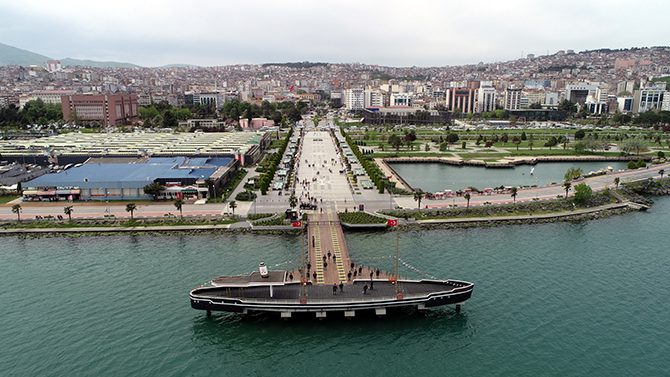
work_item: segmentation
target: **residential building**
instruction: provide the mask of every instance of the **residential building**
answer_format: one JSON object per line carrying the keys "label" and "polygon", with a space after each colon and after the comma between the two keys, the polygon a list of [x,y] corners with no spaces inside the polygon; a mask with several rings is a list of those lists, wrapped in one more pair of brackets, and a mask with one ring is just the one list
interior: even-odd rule
{"label": "residential building", "polygon": [[522,89],[509,88],[505,91],[504,106],[504,110],[517,110],[521,109],[521,105]]}

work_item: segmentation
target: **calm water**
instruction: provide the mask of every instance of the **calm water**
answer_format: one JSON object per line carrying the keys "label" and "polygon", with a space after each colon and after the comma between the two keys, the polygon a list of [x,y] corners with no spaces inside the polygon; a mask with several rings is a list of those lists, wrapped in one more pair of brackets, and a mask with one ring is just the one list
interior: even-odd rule
{"label": "calm water", "polygon": [[[275,264],[296,259],[301,240],[287,236],[109,237],[34,239],[3,238],[0,253],[0,340],[0,364],[3,376],[344,376],[446,375],[469,376],[503,375],[516,376],[663,376],[670,370],[670,254],[667,247],[667,225],[670,220],[670,199],[660,198],[648,213],[636,213],[590,222],[456,230],[412,231],[400,233],[402,259],[437,277],[466,279],[475,283],[474,295],[457,314],[451,306],[430,310],[424,314],[404,312],[381,319],[358,317],[350,321],[338,318],[293,320],[286,323],[275,317],[253,316],[242,319],[234,314],[216,313],[210,318],[189,307],[188,291],[216,275],[249,272],[262,260]],[[347,233],[347,244],[354,257],[383,257],[395,251],[395,233]],[[390,258],[365,261],[385,269],[393,267]],[[405,276],[422,276],[412,270],[403,269]]]}
{"label": "calm water", "polygon": [[[535,165],[519,165],[513,168],[488,168],[476,166],[459,166],[435,163],[392,163],[392,167],[414,188],[419,188],[427,192],[436,192],[448,189],[455,191],[472,186],[481,190],[500,186],[537,185],[543,186],[555,182],[560,183],[570,167],[581,167],[585,173],[605,169],[610,165],[616,172],[620,169],[626,169],[627,162],[578,162],[556,163],[539,163]],[[534,174],[530,176],[530,171],[534,167]]]}

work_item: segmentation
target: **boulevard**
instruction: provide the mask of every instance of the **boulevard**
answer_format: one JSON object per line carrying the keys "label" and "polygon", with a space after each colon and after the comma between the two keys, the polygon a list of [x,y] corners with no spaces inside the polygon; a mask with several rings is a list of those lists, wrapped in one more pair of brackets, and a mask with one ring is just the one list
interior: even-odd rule
{"label": "boulevard", "polygon": [[[361,204],[366,211],[386,210],[398,207],[406,209],[416,209],[418,204],[412,196],[391,196],[387,193],[380,194],[377,189],[367,190],[355,190],[345,173],[339,173],[345,169],[334,142],[328,131],[309,130],[304,133],[300,154],[296,160],[294,192],[299,204],[308,202],[310,197],[316,200],[317,212],[339,212],[359,210]],[[73,206],[72,219],[87,219],[111,217],[120,218],[131,218],[125,207],[128,202],[104,201],[67,203],[69,202],[22,202],[20,198],[9,203],[0,205],[0,219],[7,220],[18,218],[10,209],[15,203],[22,206],[21,219],[33,219],[37,216],[66,216],[63,211],[66,206]],[[199,204],[184,204],[181,209],[184,217],[223,216],[227,214],[234,214],[244,217],[251,214],[284,212],[289,206],[290,192],[268,191],[267,195],[258,197],[254,202],[236,202],[237,206],[234,211],[230,206],[230,199],[227,203]],[[573,181],[572,186],[585,182],[595,191],[615,187],[614,178],[618,177],[621,183],[659,177],[658,170],[663,169],[670,172],[670,162],[635,170],[611,173],[605,175]],[[133,214],[134,218],[162,218],[167,215],[179,216],[179,212],[172,202],[157,201],[153,202],[140,201],[135,203],[137,207]],[[548,200],[565,195],[565,188],[559,184],[554,186],[523,189],[517,191],[516,202],[524,202],[536,200]],[[509,194],[499,194],[483,195],[473,194],[469,202],[469,206],[510,204],[516,201]],[[468,203],[463,196],[454,196],[444,200],[434,200],[422,199],[421,208],[444,208],[456,206],[464,206]],[[337,128],[334,134],[342,143],[345,139]],[[232,193],[231,198],[242,189],[241,185]],[[324,119],[318,125],[325,127],[328,121]],[[360,167],[360,163],[352,164],[352,169]],[[366,175],[358,179],[370,179]],[[253,168],[247,168],[251,173]]]}

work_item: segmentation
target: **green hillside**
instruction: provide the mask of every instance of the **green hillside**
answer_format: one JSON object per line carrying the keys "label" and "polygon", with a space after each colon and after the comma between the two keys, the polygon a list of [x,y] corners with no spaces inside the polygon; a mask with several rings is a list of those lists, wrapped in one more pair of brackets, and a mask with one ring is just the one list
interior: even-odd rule
{"label": "green hillside", "polygon": [[99,68],[141,68],[141,66],[129,63],[124,63],[108,61],[101,62],[101,61],[86,60],[67,58],[60,60],[62,66],[85,66]]}
{"label": "green hillside", "polygon": [[43,55],[38,54],[11,46],[0,43],[0,66],[11,65],[18,65],[23,66],[38,65],[43,66],[47,60],[53,60],[53,59]]}

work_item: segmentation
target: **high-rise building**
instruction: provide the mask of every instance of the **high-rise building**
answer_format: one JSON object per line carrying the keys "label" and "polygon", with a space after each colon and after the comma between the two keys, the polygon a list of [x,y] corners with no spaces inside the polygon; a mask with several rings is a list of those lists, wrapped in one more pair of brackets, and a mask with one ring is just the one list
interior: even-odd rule
{"label": "high-rise building", "polygon": [[457,108],[459,108],[463,114],[475,113],[476,93],[478,89],[459,88],[451,88],[446,90],[446,105],[449,110],[453,111]]}
{"label": "high-rise building", "polygon": [[496,93],[495,88],[489,87],[482,87],[478,89],[477,98],[477,112],[481,113],[482,112],[490,112],[495,110],[495,95]]}
{"label": "high-rise building", "polygon": [[343,97],[343,103],[346,109],[352,111],[360,110],[364,108],[364,89],[347,89],[342,91]]}
{"label": "high-rise building", "polygon": [[522,89],[516,89],[510,88],[505,91],[504,109],[509,110],[517,110],[521,109],[521,105]]}

